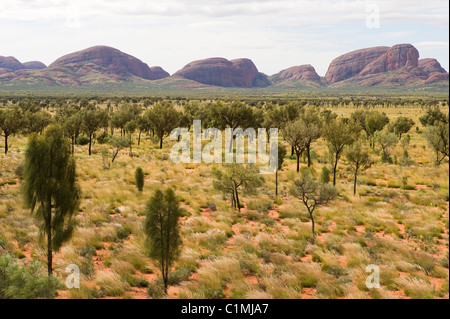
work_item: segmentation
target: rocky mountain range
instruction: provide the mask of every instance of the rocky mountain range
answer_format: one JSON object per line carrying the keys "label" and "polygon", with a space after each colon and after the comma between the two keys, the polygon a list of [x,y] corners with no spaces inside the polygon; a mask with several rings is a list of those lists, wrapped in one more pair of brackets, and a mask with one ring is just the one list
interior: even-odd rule
{"label": "rocky mountain range", "polygon": [[271,76],[261,73],[250,59],[241,59],[229,60],[222,58],[211,58],[191,62],[171,76],[162,67],[150,67],[139,59],[113,48],[105,46],[97,46],[62,56],[47,67],[43,63],[36,61],[22,63],[13,57],[0,57],[0,86],[27,85],[31,87],[38,85],[65,87],[99,84],[134,83],[151,86],[155,81],[165,79],[163,83],[178,83],[182,79],[187,80],[190,87],[221,87],[244,88],[265,87],[269,86],[291,88],[300,87],[352,87],[356,86],[396,88],[421,87],[435,83],[442,83],[448,87],[449,73],[443,69],[438,61],[430,58],[420,59],[418,50],[412,44],[400,44],[390,47],[384,46],[362,49],[343,54],[332,61],[324,77],[320,77],[312,66],[308,64],[290,67]]}

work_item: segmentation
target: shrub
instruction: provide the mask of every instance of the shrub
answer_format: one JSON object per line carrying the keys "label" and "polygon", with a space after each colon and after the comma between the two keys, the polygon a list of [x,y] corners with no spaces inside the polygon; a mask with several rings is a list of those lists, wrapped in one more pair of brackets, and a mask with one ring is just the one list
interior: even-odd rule
{"label": "shrub", "polygon": [[366,183],[366,185],[371,186],[377,186],[376,182],[372,180],[368,180]]}
{"label": "shrub", "polygon": [[189,268],[185,267],[181,267],[174,270],[174,271],[170,273],[168,278],[170,286],[171,285],[176,285],[184,281],[187,281],[192,274],[192,272]]}
{"label": "shrub", "polygon": [[85,145],[89,144],[89,137],[88,137],[84,135],[80,135],[76,140],[76,144],[79,145]]}
{"label": "shrub", "polygon": [[104,132],[101,133],[101,134],[97,136],[97,140],[99,144],[106,144],[108,142],[109,138],[108,133]]}
{"label": "shrub", "polygon": [[135,183],[139,191],[142,192],[144,184],[144,175],[143,171],[141,167],[138,167],[135,171]]}
{"label": "shrub", "polygon": [[131,233],[131,227],[128,225],[124,225],[126,226],[120,226],[116,227],[116,234],[118,239],[122,239],[122,240],[127,238]]}
{"label": "shrub", "polygon": [[321,172],[320,178],[320,182],[324,184],[328,184],[330,181],[330,176],[331,172],[330,171],[327,167],[328,166],[323,166]]}
{"label": "shrub", "polygon": [[40,263],[38,261],[34,261],[30,266],[24,266],[18,265],[16,259],[10,255],[5,254],[5,255],[0,256],[0,299],[26,299],[49,298],[54,298],[57,294],[57,290],[62,288],[58,278],[53,276],[49,277],[42,271]]}

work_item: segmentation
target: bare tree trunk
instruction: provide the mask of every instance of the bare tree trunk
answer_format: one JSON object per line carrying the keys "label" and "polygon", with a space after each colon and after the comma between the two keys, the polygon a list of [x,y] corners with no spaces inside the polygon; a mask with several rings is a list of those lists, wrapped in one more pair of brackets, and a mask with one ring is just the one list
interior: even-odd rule
{"label": "bare tree trunk", "polygon": [[354,180],[354,195],[356,195],[357,180],[358,168],[359,168],[357,164],[355,171]]}
{"label": "bare tree trunk", "polygon": [[91,156],[91,152],[92,138],[92,133],[90,133],[89,136],[89,156]]}
{"label": "bare tree trunk", "polygon": [[240,213],[241,209],[239,198],[238,191],[236,187],[235,188],[236,198],[236,202],[239,213]]}
{"label": "bare tree trunk", "polygon": [[313,213],[311,212],[309,212],[310,218],[312,222],[312,233],[314,239],[315,237],[315,222],[313,217]]}
{"label": "bare tree trunk", "polygon": [[276,196],[278,196],[278,168],[276,171]]}
{"label": "bare tree trunk", "polygon": [[7,154],[8,150],[8,136],[9,135],[5,134],[5,154]]}
{"label": "bare tree trunk", "polygon": [[310,145],[307,146],[307,151],[308,167],[312,166],[311,165],[311,160],[310,149]]}
{"label": "bare tree trunk", "polygon": [[336,153],[334,166],[333,171],[333,186],[337,185],[336,184],[336,173],[337,169],[338,157],[338,153]]}

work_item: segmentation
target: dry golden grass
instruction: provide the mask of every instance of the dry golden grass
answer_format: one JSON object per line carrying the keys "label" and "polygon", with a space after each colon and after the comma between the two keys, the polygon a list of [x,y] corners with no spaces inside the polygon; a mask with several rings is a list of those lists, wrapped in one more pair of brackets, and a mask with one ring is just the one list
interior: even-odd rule
{"label": "dry golden grass", "polygon": [[[123,149],[109,170],[103,169],[100,144],[93,145],[93,155],[89,158],[86,146],[76,146],[77,174],[84,197],[77,218],[78,227],[73,238],[55,257],[55,274],[65,279],[65,266],[76,263],[83,269],[82,286],[79,290],[60,291],[61,296],[69,298],[148,297],[145,286],[159,278],[159,269],[146,255],[142,226],[145,203],[157,188],[170,186],[174,188],[186,213],[181,222],[183,241],[182,253],[174,268],[179,270],[175,288],[170,290],[169,298],[448,298],[448,218],[449,164],[433,165],[434,157],[422,136],[413,127],[411,134],[409,153],[416,166],[389,165],[380,163],[378,154],[372,154],[375,164],[360,175],[357,195],[353,196],[351,175],[344,157],[339,164],[338,181],[339,199],[328,207],[322,207],[315,213],[317,234],[315,241],[311,236],[311,224],[302,204],[288,195],[287,185],[295,175],[295,158],[286,158],[283,170],[279,172],[279,198],[274,197],[275,176],[266,176],[264,185],[256,194],[242,196],[246,206],[240,215],[229,207],[229,202],[212,188],[211,168],[219,164],[173,164],[168,157],[172,142],[165,140],[163,151],[144,134],[140,146],[133,145],[133,158]],[[45,247],[38,239],[38,224],[23,203],[16,169],[23,160],[27,138],[22,136],[12,137],[12,146],[9,155],[0,155],[0,251],[14,254],[27,264],[31,258],[46,263]],[[365,287],[366,267],[371,263],[381,267],[381,288],[373,291]],[[327,159],[326,142],[320,140],[313,145],[316,155],[313,166],[318,176]],[[412,106],[408,108],[383,108],[390,118],[408,115],[417,123],[422,110]],[[134,169],[141,166],[145,174],[144,190],[140,194],[134,184]],[[341,115],[349,115],[354,108],[331,109]],[[400,188],[405,175],[411,190]],[[392,154],[401,158],[402,151],[399,144]]]}

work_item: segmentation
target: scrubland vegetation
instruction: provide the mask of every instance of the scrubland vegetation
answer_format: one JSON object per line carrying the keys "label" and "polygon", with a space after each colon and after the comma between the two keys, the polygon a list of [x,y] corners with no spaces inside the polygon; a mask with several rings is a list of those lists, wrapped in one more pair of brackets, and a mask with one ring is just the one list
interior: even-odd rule
{"label": "scrubland vegetation", "polygon": [[[0,142],[3,146],[0,158],[0,298],[337,298],[448,298],[449,294],[449,150],[448,99],[316,99],[248,101],[129,98],[125,99],[72,99],[2,98],[0,102]],[[201,119],[204,127],[228,128],[279,128],[279,142],[284,151],[277,174],[263,175],[257,173],[252,165],[175,163],[170,160],[170,149],[176,143],[167,137],[174,127],[191,128],[193,119]],[[49,248],[44,219],[31,212],[28,182],[32,172],[26,153],[32,140],[40,140],[57,127],[64,133],[69,153],[76,166],[76,184],[73,189],[72,235],[52,245],[53,260],[52,277],[47,278]],[[178,217],[169,229],[179,235],[172,237],[173,253],[162,262],[155,250],[165,245],[150,233],[158,221],[153,213],[171,211]],[[81,286],[77,289],[67,289],[64,284],[67,277],[66,266],[76,264],[81,271]],[[366,266],[371,264],[380,266],[380,289],[366,288]],[[157,200],[172,190],[179,206],[157,205]],[[54,203],[38,200],[38,204],[58,212]]]}

